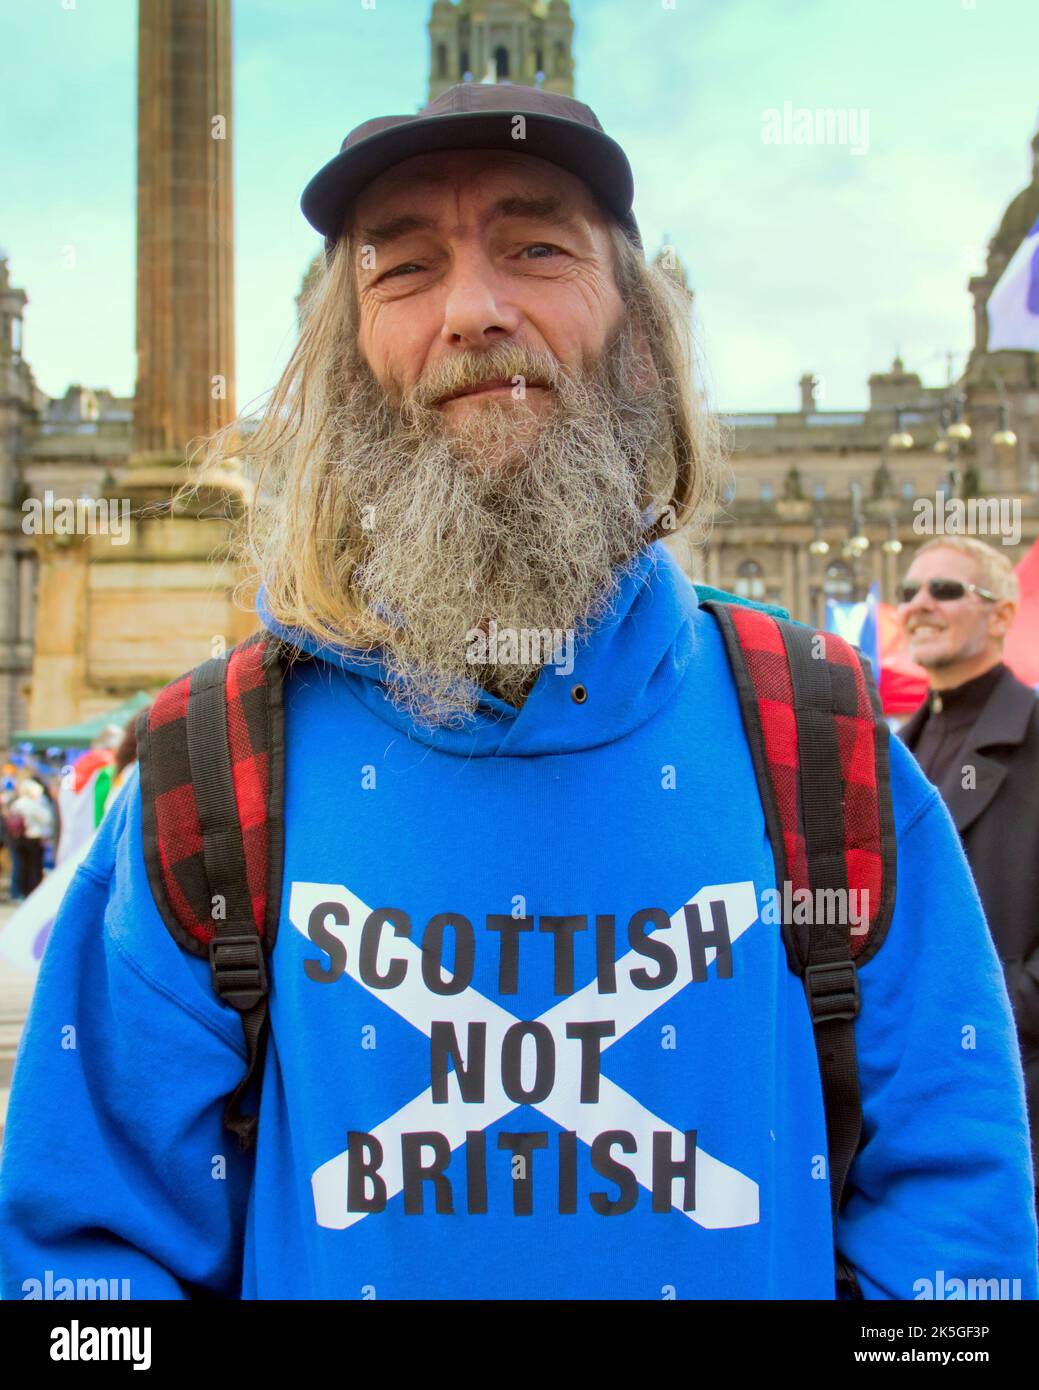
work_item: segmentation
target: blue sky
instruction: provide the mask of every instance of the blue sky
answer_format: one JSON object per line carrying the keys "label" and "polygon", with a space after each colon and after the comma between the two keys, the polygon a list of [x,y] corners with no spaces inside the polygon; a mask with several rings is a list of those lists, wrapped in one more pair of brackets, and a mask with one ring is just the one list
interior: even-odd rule
{"label": "blue sky", "polygon": [[[1030,143],[1039,110],[1039,3],[1035,0],[573,0],[577,92],[627,150],[636,176],[636,212],[649,250],[673,243],[690,271],[714,403],[726,410],[795,409],[801,372],[821,374],[827,408],[861,407],[870,371],[887,369],[895,349],[932,385],[945,380],[945,352],[965,353],[973,339],[967,278],[984,264],[985,247],[1006,204],[1030,179]],[[73,381],[126,394],[134,389],[135,0],[1,0],[0,84],[3,91],[1,248],[10,256],[13,281],[28,293],[25,351],[42,389],[57,396]],[[301,189],[354,125],[376,114],[413,111],[427,97],[427,0],[234,0],[237,397],[240,408],[272,386],[295,340],[295,294],[320,240],[298,212]],[[763,112],[797,107],[869,113],[866,146],[765,143]]]}

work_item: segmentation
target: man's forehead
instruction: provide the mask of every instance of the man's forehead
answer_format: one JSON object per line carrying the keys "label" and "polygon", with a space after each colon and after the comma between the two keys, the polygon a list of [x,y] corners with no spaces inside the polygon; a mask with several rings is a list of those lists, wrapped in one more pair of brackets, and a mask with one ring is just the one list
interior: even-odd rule
{"label": "man's forehead", "polygon": [[427,204],[429,191],[458,184],[470,189],[474,187],[473,180],[478,180],[477,193],[487,203],[504,193],[528,194],[553,193],[567,204],[586,210],[595,207],[594,196],[583,182],[567,171],[537,156],[493,150],[466,150],[462,151],[441,151],[409,157],[379,176],[358,197],[355,207],[358,216],[370,216],[375,208],[404,208],[413,203]]}
{"label": "man's forehead", "polygon": [[910,568],[915,575],[925,575],[937,577],[963,578],[972,583],[978,567],[975,558],[968,553],[951,547],[936,547],[916,557]]}

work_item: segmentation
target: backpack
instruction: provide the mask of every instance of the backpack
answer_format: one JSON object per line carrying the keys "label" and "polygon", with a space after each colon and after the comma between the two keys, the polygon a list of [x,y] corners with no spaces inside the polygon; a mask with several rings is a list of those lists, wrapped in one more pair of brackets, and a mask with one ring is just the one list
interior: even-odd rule
{"label": "backpack", "polygon": [[[776,884],[784,904],[781,929],[788,966],[802,980],[814,1030],[826,1119],[832,1216],[835,1228],[849,1169],[859,1145],[862,1123],[854,1028],[860,1002],[857,969],[880,949],[894,910],[896,855],[888,757],[889,739],[869,661],[843,639],[776,615],[781,611],[698,585],[700,604],[719,624],[734,678],[775,862]],[[259,1095],[268,1028],[268,959],[276,943],[282,884],[284,756],[283,685],[288,668],[309,656],[264,629],[167,685],[137,718],[144,853],[152,896],[167,927],[181,948],[209,962],[213,986],[220,999],[241,1014],[248,1055],[247,1071],[225,1103],[224,1123],[245,1151],[255,1147],[258,1113],[244,1113],[241,1104],[254,1082]],[[859,892],[858,905],[868,901],[868,916],[859,922],[800,921],[789,906],[807,890],[814,905],[821,894]],[[857,1281],[838,1251],[835,1256],[839,1297],[860,1297]]]}

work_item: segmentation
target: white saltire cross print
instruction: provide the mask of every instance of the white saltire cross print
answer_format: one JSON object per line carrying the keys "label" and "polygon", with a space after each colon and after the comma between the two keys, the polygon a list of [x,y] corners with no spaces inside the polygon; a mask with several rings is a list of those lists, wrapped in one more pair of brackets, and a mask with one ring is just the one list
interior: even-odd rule
{"label": "white saltire cross print", "polygon": [[[679,963],[674,981],[659,990],[640,990],[630,982],[630,969],[647,964],[646,958],[633,950],[616,962],[616,993],[599,994],[596,980],[549,1008],[537,1021],[551,1030],[558,1057],[573,1056],[574,1065],[558,1065],[552,1093],[540,1102],[525,1102],[590,1145],[598,1133],[618,1128],[632,1132],[638,1143],[637,1153],[623,1156],[642,1187],[652,1190],[652,1132],[670,1131],[675,1157],[683,1152],[684,1134],[652,1113],[602,1073],[598,1102],[580,1102],[580,1039],[566,1037],[566,1023],[610,1020],[616,1033],[600,1041],[602,1053],[691,983],[692,971],[682,905],[669,920],[678,930],[668,939]],[[291,888],[289,912],[291,922],[306,939],[311,913],[320,903],[337,902],[348,908],[349,926],[325,920],[325,929],[345,943],[347,954],[345,973],[428,1037],[434,1021],[452,1023],[463,1047],[469,1022],[485,1022],[487,1058],[499,1057],[505,1032],[521,1020],[471,986],[456,995],[437,995],[426,988],[421,977],[422,949],[412,940],[385,932],[380,948],[407,962],[406,978],[395,988],[375,990],[359,978],[359,935],[371,909],[342,885],[295,881]],[[502,1088],[499,1068],[488,1066],[484,1102],[462,1102],[455,1070],[448,1073],[449,1103],[434,1104],[430,1087],[371,1131],[383,1146],[384,1158],[380,1171],[390,1199],[403,1189],[400,1134],[433,1130],[445,1135],[453,1151],[465,1143],[466,1132],[487,1128],[520,1106]],[[696,1154],[696,1209],[683,1214],[710,1230],[755,1224],[759,1220],[758,1183],[698,1147]],[[347,1211],[348,1150],[322,1164],[311,1176],[316,1218],[319,1226],[344,1230],[368,1214]],[[688,903],[698,905],[704,923],[712,922],[710,901],[724,901],[730,938],[734,941],[758,919],[759,908],[752,882],[704,886]],[[672,1190],[673,1209],[681,1212],[683,1180],[676,1176]],[[712,965],[717,952],[708,946],[706,961]]]}

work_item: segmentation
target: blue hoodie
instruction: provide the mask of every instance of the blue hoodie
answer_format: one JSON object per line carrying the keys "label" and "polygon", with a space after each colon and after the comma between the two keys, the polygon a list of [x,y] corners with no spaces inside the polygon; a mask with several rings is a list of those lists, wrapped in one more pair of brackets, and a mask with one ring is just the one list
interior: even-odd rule
{"label": "blue hoodie", "polygon": [[[577,646],[571,675],[545,668],[519,711],[486,693],[464,729],[427,731],[387,700],[384,671],[333,648],[293,670],[286,688],[286,838],[281,923],[272,959],[271,1027],[255,1157],[241,1155],[221,1124],[224,1100],[244,1072],[240,1017],[212,994],[208,964],[179,950],[154,907],[143,863],[139,779],[126,783],[68,891],[47,947],[15,1071],[0,1180],[3,1297],[22,1299],[105,1278],[136,1299],[214,1294],[246,1298],[834,1298],[834,1276],[824,1117],[813,1037],[801,982],[789,971],[770,899],[775,869],[720,629],[660,542],[623,579],[611,610]],[[865,1127],[838,1236],[868,1299],[948,1296],[956,1281],[1006,1279],[1005,1296],[1036,1297],[1036,1230],[1022,1076],[1003,978],[957,836],[939,797],[897,741],[891,741],[893,795],[898,847],[897,906],[885,945],[860,971],[862,1009],[856,1028]]]}

